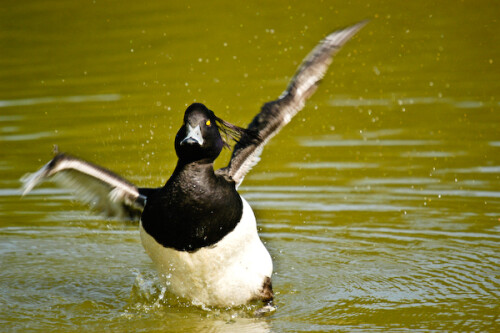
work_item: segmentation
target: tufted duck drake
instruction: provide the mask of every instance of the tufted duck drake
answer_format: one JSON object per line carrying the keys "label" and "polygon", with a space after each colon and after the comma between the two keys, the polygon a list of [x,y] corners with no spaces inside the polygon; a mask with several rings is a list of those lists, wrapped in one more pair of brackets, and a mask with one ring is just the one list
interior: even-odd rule
{"label": "tufted duck drake", "polygon": [[[231,306],[244,304],[252,300],[261,300],[268,304],[274,299],[271,282],[272,268],[271,257],[258,236],[255,217],[249,204],[238,194],[237,189],[247,173],[257,162],[264,146],[304,105],[307,98],[312,95],[331,62],[334,54],[367,23],[361,22],[350,27],[333,32],[320,42],[305,59],[285,91],[278,99],[265,104],[245,130],[219,118],[203,104],[195,103],[189,106],[185,112],[183,123],[175,138],[175,150],[179,159],[175,169],[166,184],[159,188],[139,188],[106,169],[66,154],[58,154],[37,172],[23,176],[23,194],[27,193],[44,180],[51,179],[74,190],[83,201],[91,203],[107,216],[136,219],[140,218],[140,233],[142,243],[171,292],[196,304],[219,306]],[[223,148],[229,145],[232,137],[236,143],[228,166],[214,171],[213,164]]]}

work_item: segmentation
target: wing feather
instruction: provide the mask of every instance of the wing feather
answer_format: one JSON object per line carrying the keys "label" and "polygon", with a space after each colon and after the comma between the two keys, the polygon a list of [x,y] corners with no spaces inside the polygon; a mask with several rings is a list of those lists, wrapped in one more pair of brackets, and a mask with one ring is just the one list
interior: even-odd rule
{"label": "wing feather", "polygon": [[287,88],[279,98],[263,105],[260,112],[254,118],[243,135],[235,146],[229,165],[225,168],[217,172],[235,181],[238,186],[248,172],[260,159],[260,155],[266,143],[284,127],[304,106],[306,101],[315,91],[338,50],[368,22],[366,20],[352,26],[338,30],[328,35],[312,50],[299,67]]}
{"label": "wing feather", "polygon": [[132,219],[137,219],[140,215],[146,203],[146,196],[140,193],[140,191],[137,187],[114,173],[104,168],[66,154],[59,154],[37,171],[31,174],[27,174],[21,178],[23,185],[23,196],[30,192],[34,187],[47,180],[53,180],[63,187],[71,189],[77,196],[79,200],[90,204],[96,209],[108,217],[112,217]]}

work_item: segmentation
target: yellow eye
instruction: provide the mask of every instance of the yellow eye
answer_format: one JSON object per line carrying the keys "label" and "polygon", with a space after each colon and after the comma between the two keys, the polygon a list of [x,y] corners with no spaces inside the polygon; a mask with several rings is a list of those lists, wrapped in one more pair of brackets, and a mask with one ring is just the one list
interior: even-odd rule
{"label": "yellow eye", "polygon": [[207,126],[211,126],[211,121],[209,120],[207,120],[206,123]]}

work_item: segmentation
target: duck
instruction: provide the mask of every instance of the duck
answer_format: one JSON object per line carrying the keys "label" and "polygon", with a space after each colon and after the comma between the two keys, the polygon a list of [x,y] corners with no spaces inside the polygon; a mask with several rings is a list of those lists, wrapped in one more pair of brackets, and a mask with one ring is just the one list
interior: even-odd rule
{"label": "duck", "polygon": [[[258,162],[264,147],[304,106],[306,101],[315,91],[337,52],[350,39],[368,22],[364,21],[330,33],[306,56],[284,92],[275,100],[266,103],[245,129],[220,118],[204,104],[196,103],[189,105],[185,111],[182,123],[175,137],[174,146],[178,160],[174,170],[165,185],[157,188],[144,188],[136,186],[122,177],[105,168],[66,153],[58,153],[46,164],[37,171],[22,177],[22,195],[26,195],[42,182],[49,180],[72,190],[77,198],[91,205],[105,216],[121,219],[139,220],[139,232],[142,245],[154,264],[162,281],[174,295],[198,305],[221,307],[233,307],[259,301],[271,306],[274,298],[272,283],[273,264],[271,256],[259,236],[255,215],[249,203],[239,194],[238,189],[246,175]],[[229,148],[234,145],[229,163],[225,167],[215,170],[214,162],[225,147]]]}

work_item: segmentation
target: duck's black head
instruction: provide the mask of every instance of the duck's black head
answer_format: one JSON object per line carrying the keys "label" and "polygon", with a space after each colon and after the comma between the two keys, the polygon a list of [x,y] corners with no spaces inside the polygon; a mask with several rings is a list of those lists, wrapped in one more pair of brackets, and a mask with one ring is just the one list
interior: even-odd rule
{"label": "duck's black head", "polygon": [[196,161],[200,161],[213,162],[219,155],[224,146],[224,142],[220,134],[217,122],[218,119],[213,112],[204,105],[200,103],[192,103],[186,110],[184,116],[184,121],[175,138],[175,149],[179,160],[188,163]]}

